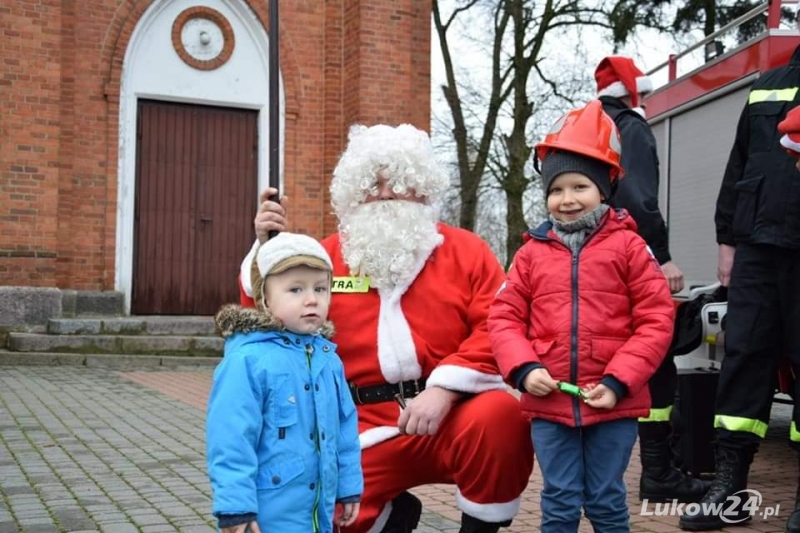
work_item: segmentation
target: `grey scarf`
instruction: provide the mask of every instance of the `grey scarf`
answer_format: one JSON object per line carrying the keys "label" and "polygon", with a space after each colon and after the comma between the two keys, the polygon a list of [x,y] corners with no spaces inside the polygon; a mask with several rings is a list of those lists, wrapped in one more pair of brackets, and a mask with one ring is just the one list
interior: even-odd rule
{"label": "grey scarf", "polygon": [[598,207],[573,221],[567,222],[556,220],[551,214],[549,218],[553,225],[553,230],[556,234],[573,253],[577,252],[582,246],[587,238],[595,229],[604,215],[609,209],[609,204],[600,204]]}

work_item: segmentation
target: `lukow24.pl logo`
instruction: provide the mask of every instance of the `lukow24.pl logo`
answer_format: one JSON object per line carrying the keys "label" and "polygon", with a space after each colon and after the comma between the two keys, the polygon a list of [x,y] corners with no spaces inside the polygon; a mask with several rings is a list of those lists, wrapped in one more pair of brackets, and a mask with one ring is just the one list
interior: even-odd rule
{"label": "lukow24.pl logo", "polygon": [[763,498],[759,491],[748,489],[744,489],[728,497],[725,502],[716,504],[708,503],[679,503],[676,499],[669,502],[652,504],[646,499],[642,501],[640,516],[665,516],[696,515],[702,512],[705,515],[718,515],[723,522],[731,524],[741,523],[751,517],[766,520],[771,517],[778,517],[780,510],[780,504],[770,507],[762,507]]}

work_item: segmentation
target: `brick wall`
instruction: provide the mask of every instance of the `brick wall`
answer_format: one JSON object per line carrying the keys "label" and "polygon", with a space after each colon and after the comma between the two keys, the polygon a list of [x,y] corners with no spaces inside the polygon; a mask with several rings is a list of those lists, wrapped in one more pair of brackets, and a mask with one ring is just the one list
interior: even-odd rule
{"label": "brick wall", "polygon": [[[8,0],[0,5],[0,222],[0,285],[49,286],[78,289],[110,289],[114,288],[119,126],[120,79],[125,51],[136,24],[153,0],[101,0],[78,2]],[[329,176],[343,148],[350,123],[408,122],[427,129],[429,125],[430,2],[415,0],[296,0],[281,3],[281,64],[286,94],[285,192],[291,199],[290,220],[294,230],[321,236],[336,230],[327,192]],[[266,0],[251,0],[249,4],[266,29],[269,18]]]}
{"label": "brick wall", "polygon": [[57,249],[57,217],[60,170],[59,137],[61,133],[60,99],[61,95],[61,3],[31,2],[5,2],[0,5],[0,284],[17,284],[50,286],[55,285]]}

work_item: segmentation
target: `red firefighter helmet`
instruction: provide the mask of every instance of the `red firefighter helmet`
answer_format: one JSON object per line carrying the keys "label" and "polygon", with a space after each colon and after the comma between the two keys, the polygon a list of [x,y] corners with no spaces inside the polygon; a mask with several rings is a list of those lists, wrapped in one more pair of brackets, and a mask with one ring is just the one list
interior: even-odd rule
{"label": "red firefighter helmet", "polygon": [[535,146],[536,154],[539,160],[543,161],[549,153],[558,150],[564,150],[602,161],[611,167],[611,182],[624,177],[624,170],[620,164],[621,152],[621,143],[618,129],[611,118],[603,111],[601,101],[592,99],[585,107],[573,110],[564,115],[554,124],[544,140]]}

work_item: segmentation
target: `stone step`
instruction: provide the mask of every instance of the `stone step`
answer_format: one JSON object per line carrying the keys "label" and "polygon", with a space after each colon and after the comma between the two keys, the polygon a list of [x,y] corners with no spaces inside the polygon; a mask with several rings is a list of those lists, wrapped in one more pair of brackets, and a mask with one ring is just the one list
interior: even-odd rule
{"label": "stone step", "polygon": [[168,336],[172,335],[185,336],[216,336],[213,317],[209,316],[129,316],[125,317],[68,318],[49,319],[47,327],[47,331],[52,334],[63,335],[139,335]]}
{"label": "stone step", "polygon": [[115,291],[82,291],[65,289],[61,291],[62,295],[62,316],[75,317],[104,315],[124,315],[124,297],[123,293]]}
{"label": "stone step", "polygon": [[8,334],[7,346],[10,351],[23,352],[47,352],[91,354],[167,355],[198,356],[221,356],[225,340],[219,337],[189,336],[176,336],[164,335],[160,336],[140,335],[56,335],[12,332]]}
{"label": "stone step", "polygon": [[90,354],[68,353],[18,352],[0,349],[0,366],[82,366],[108,368],[117,370],[140,369],[162,369],[160,370],[203,367],[211,369],[222,360],[218,357],[202,357],[143,355],[117,354]]}

